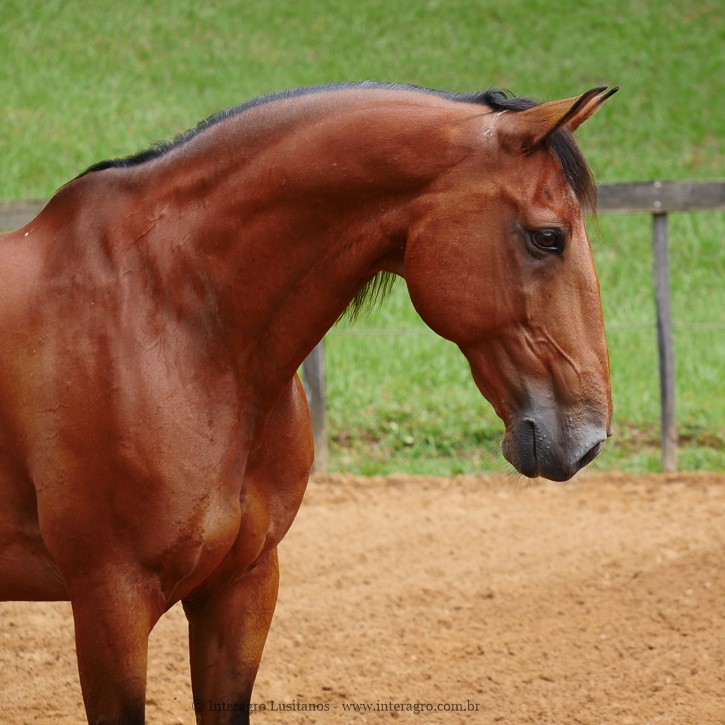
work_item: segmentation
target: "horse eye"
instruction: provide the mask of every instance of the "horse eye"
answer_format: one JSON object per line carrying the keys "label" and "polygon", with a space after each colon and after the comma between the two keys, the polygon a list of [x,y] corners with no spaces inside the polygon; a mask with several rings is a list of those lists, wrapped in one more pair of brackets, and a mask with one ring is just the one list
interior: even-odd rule
{"label": "horse eye", "polygon": [[561,233],[558,229],[545,228],[529,231],[529,237],[533,245],[542,250],[548,252],[561,252],[563,249],[563,238]]}

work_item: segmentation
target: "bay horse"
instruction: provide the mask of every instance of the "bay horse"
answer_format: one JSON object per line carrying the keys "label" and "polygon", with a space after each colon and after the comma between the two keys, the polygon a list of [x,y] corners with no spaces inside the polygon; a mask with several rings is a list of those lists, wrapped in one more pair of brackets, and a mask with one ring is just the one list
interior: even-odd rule
{"label": "bay horse", "polygon": [[541,104],[495,91],[465,95],[408,86],[365,82],[307,88],[260,98],[212,117],[176,139],[127,158],[98,163],[60,189],[31,223],[0,238],[0,599],[71,601],[81,686],[89,724],[144,722],[148,635],[162,614],[180,600],[188,619],[193,698],[230,706],[199,711],[197,723],[248,722],[248,703],[278,593],[277,547],[300,506],[314,455],[309,414],[296,370],[353,299],[359,304],[385,273],[404,277],[415,309],[434,331],[458,345],[470,365],[475,382],[505,424],[502,453],[521,474],[564,481],[594,458],[609,434],[612,411],[608,360],[599,289],[582,214],[595,205],[595,185],[571,133],[615,91],[597,87],[577,97]]}

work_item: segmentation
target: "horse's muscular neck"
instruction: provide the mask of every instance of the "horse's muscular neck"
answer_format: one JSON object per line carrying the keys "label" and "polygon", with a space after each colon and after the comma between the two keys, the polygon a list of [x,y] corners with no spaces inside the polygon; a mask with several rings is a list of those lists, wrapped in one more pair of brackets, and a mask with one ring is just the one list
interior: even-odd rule
{"label": "horse's muscular neck", "polygon": [[[216,307],[219,330],[239,369],[240,379],[248,382],[250,393],[266,399],[290,379],[304,358],[334,322],[363,284],[381,269],[402,270],[402,257],[410,211],[408,202],[445,169],[453,165],[462,152],[443,142],[442,130],[455,112],[443,107],[422,116],[420,107],[403,106],[395,113],[351,105],[321,117],[302,119],[300,129],[286,127],[269,137],[255,138],[254,129],[243,133],[249,143],[256,141],[260,150],[234,143],[234,128],[218,128],[219,153],[209,153],[210,136],[198,139],[201,153],[160,160],[150,177],[156,212],[141,233],[150,235],[149,243],[169,244],[170,229],[185,240],[169,258],[176,259],[175,285],[190,284],[179,275],[198,276],[199,300]],[[425,122],[431,129],[429,147],[420,149],[420,126]],[[213,301],[202,294],[203,288],[216,290]],[[408,126],[416,120],[417,144]]]}

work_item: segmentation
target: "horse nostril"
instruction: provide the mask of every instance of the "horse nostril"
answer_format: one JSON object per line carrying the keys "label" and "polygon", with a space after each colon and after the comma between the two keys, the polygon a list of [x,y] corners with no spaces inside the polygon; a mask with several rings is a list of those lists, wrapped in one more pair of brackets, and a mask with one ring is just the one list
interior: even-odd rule
{"label": "horse nostril", "polygon": [[576,471],[580,470],[592,461],[594,460],[601,450],[604,444],[604,441],[599,441],[577,462],[576,467]]}

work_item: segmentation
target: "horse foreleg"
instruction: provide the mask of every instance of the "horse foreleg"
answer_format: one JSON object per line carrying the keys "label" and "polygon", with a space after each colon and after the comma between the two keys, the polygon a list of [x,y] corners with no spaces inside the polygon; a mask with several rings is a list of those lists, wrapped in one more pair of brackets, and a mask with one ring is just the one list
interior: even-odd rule
{"label": "horse foreleg", "polygon": [[152,587],[132,586],[123,581],[115,581],[89,584],[75,583],[71,596],[75,630],[78,666],[85,708],[90,725],[144,725],[145,701],[148,635],[162,612],[153,605]]}
{"label": "horse foreleg", "polygon": [[232,575],[220,578],[198,598],[182,602],[189,622],[190,654],[194,707],[199,725],[244,725],[248,724],[252,689],[276,603],[279,575],[276,548],[264,554],[251,570],[238,578]]}
{"label": "horse foreleg", "polygon": [[279,576],[276,546],[289,528],[302,500],[312,462],[312,433],[306,401],[300,380],[296,377],[281,395],[250,455],[245,472],[241,500],[243,504],[242,520],[237,541],[226,559],[206,582],[183,603],[189,621],[192,680],[198,723],[209,724],[248,723],[252,689],[276,602]]}

